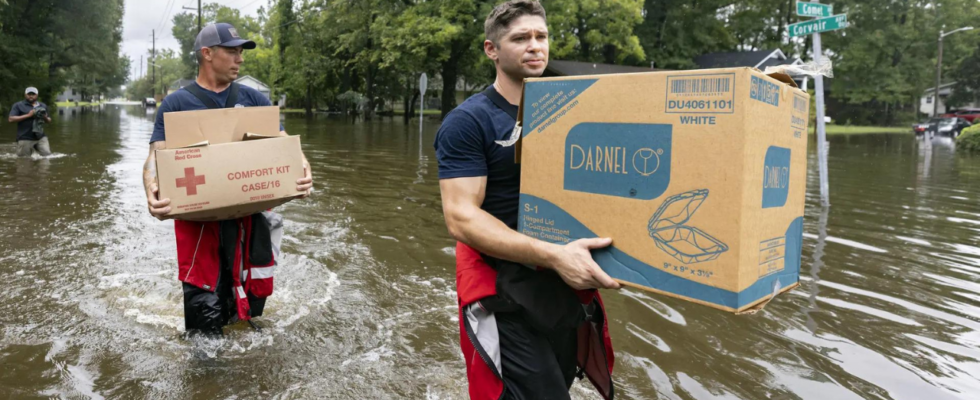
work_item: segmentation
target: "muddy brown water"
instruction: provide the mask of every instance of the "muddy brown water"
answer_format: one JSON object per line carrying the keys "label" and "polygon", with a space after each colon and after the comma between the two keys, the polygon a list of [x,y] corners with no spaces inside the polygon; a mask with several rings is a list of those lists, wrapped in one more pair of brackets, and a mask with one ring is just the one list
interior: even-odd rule
{"label": "muddy brown water", "polygon": [[[284,124],[290,133],[302,136],[305,152],[314,166],[317,190],[313,198],[282,206],[286,218],[285,257],[259,333],[237,324],[223,340],[185,340],[171,222],[158,222],[146,214],[140,176],[154,115],[138,107],[109,105],[89,110],[66,110],[48,130],[55,156],[48,158],[16,159],[11,123],[0,126],[0,328],[0,398],[273,398],[458,399],[467,394],[455,308],[453,243],[443,225],[432,139],[438,122],[428,120],[421,140],[416,124],[403,125],[400,119],[352,123],[329,117],[285,117]],[[699,305],[629,289],[606,295],[616,356],[617,399],[980,399],[980,158],[957,153],[947,137],[925,141],[910,135],[831,136],[830,169],[831,208],[819,206],[812,141],[801,287],[778,298],[758,315],[737,317]],[[574,398],[598,398],[587,384],[575,383]]]}

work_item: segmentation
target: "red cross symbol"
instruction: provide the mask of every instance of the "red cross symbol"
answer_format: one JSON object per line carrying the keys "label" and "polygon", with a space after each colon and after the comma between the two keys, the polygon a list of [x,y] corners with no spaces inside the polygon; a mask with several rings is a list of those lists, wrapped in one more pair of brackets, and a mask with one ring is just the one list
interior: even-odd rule
{"label": "red cross symbol", "polygon": [[195,175],[194,167],[184,168],[184,177],[176,179],[176,186],[179,188],[186,188],[186,195],[191,196],[197,194],[197,186],[205,184],[205,176],[201,175],[199,176]]}

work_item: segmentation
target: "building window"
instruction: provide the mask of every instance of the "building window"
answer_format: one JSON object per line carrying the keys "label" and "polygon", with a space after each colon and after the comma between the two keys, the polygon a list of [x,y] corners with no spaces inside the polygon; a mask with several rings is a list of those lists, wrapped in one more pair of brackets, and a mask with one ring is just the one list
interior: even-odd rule
{"label": "building window", "polygon": [[933,102],[933,98],[934,97],[931,96],[927,97],[926,103],[928,104],[932,104]]}

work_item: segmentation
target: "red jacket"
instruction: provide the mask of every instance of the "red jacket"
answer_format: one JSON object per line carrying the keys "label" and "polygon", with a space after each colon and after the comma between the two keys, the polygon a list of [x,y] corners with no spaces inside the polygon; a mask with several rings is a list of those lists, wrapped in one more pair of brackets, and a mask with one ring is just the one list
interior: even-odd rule
{"label": "red jacket", "polygon": [[[220,269],[219,241],[219,222],[198,222],[175,220],[174,222],[179,270],[178,279],[183,282],[213,292],[216,286]],[[274,255],[269,258],[273,261],[266,265],[252,265],[249,255],[252,226],[252,217],[246,217],[237,220],[240,226],[235,253],[234,265],[242,268],[232,268],[233,288],[236,300],[238,317],[242,320],[250,319],[246,291],[257,298],[265,298],[273,293],[273,275],[276,262]],[[241,243],[244,238],[244,249]]]}
{"label": "red jacket", "polygon": [[[456,251],[457,273],[457,289],[460,324],[460,343],[466,364],[470,399],[475,400],[495,400],[500,398],[503,393],[503,381],[498,377],[495,366],[488,365],[477,348],[481,344],[472,342],[466,328],[464,308],[486,297],[496,295],[497,271],[485,262],[481,254],[468,245],[457,242]],[[578,328],[578,365],[585,373],[604,399],[611,400],[613,396],[613,390],[611,376],[614,363],[614,356],[603,304],[598,292],[594,290],[576,291],[583,305],[597,300],[603,313],[603,321],[600,338],[592,334],[594,330],[589,322],[585,322]]]}

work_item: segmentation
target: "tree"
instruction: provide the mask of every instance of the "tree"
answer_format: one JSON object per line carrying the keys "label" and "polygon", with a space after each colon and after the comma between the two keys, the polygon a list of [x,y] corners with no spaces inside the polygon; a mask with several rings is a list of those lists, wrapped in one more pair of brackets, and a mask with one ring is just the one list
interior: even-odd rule
{"label": "tree", "polygon": [[646,60],[645,54],[639,39],[634,33],[634,28],[642,22],[643,0],[552,0],[543,2],[548,11],[548,23],[551,34],[551,55],[552,59],[589,61],[616,64],[639,64]]}
{"label": "tree", "polygon": [[8,104],[19,99],[21,86],[30,85],[37,86],[42,97],[52,99],[67,84],[74,68],[97,77],[105,84],[118,82],[118,75],[126,60],[119,56],[119,47],[122,37],[123,0],[8,0],[0,9],[0,96],[0,103]]}

